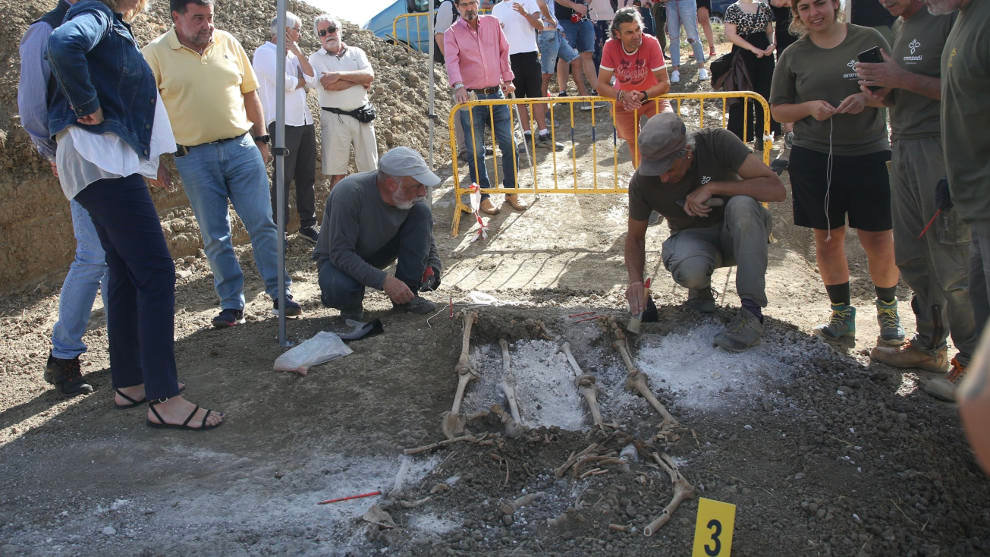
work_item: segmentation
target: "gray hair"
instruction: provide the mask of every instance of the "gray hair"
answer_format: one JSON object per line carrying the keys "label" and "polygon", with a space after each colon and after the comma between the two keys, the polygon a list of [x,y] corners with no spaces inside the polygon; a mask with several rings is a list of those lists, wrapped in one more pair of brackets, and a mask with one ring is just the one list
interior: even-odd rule
{"label": "gray hair", "polygon": [[[297,28],[301,29],[302,22],[300,18],[292,12],[287,11],[285,15],[285,24],[286,28]],[[277,15],[272,18],[270,26],[270,32],[272,36],[277,36],[278,30],[278,17]]]}
{"label": "gray hair", "polygon": [[340,31],[340,35],[342,38],[342,26],[340,20],[326,13],[324,13],[317,16],[314,21],[314,32],[319,38],[319,24],[324,22],[333,24]]}
{"label": "gray hair", "polygon": [[635,21],[638,22],[641,28],[644,26],[642,18],[637,8],[633,7],[624,7],[615,12],[610,28],[610,33],[612,37],[618,39],[619,37],[621,24]]}

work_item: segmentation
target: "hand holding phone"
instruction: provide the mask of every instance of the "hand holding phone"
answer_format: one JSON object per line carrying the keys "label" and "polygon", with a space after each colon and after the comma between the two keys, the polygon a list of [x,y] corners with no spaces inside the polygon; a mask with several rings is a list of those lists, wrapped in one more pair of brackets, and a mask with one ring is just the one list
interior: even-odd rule
{"label": "hand holding phone", "polygon": [[[862,63],[880,64],[885,63],[879,46],[875,46],[860,53],[857,56],[857,60]],[[872,91],[877,91],[883,88],[879,86],[869,86],[868,88]]]}

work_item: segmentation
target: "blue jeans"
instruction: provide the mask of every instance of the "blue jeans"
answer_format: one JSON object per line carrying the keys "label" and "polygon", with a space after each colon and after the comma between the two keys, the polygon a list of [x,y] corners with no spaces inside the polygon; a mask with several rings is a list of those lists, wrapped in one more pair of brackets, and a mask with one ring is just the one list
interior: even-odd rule
{"label": "blue jeans", "polygon": [[[494,135],[502,155],[502,170],[503,184],[505,188],[515,188],[514,160],[515,154],[508,105],[497,106],[477,106],[472,108],[474,135],[474,151],[468,150],[468,163],[470,179],[484,189],[491,188],[485,157],[484,141],[486,128],[494,121]],[[466,145],[470,145],[472,138],[472,122],[468,111],[460,110],[460,117]],[[491,95],[477,94],[478,100],[497,99],[505,99],[500,90]],[[481,166],[476,170],[475,164],[475,156]],[[482,194],[482,199],[487,198],[488,194]]]}
{"label": "blue jeans", "polygon": [[[433,222],[430,210],[424,203],[415,203],[395,237],[376,253],[365,259],[368,264],[380,269],[385,267],[397,260],[395,277],[405,283],[413,293],[417,293],[426,267],[430,249]],[[343,271],[335,267],[327,258],[318,260],[318,280],[321,291],[321,300],[324,306],[346,310],[355,310],[360,308],[365,294],[365,286]]]}
{"label": "blue jeans", "polygon": [[558,28],[538,33],[538,45],[541,61],[541,72],[544,74],[553,74],[557,63],[558,57],[568,64],[580,55],[566,40]]}
{"label": "blue jeans", "polygon": [[61,359],[73,359],[86,351],[88,347],[82,342],[82,337],[86,331],[97,289],[101,290],[105,308],[107,312],[108,273],[105,254],[90,215],[80,203],[74,199],[69,202],[76,244],[75,257],[71,264],[62,286],[59,299],[59,319],[54,326],[52,336],[52,356]]}
{"label": "blue jeans", "polygon": [[[243,309],[245,302],[243,291],[243,274],[232,244],[228,200],[232,203],[249,235],[257,268],[265,283],[265,291],[275,300],[278,296],[278,276],[279,268],[277,254],[278,232],[273,220],[265,164],[250,135],[246,133],[243,137],[191,147],[186,155],[175,158],[185,192],[196,217],[204,244],[204,250],[214,275],[214,284],[222,309]],[[290,279],[286,273],[285,283],[288,290]]]}
{"label": "blue jeans", "polygon": [[107,294],[108,304],[108,334],[112,381],[115,389],[144,383],[146,398],[151,399],[176,396],[178,387],[174,350],[174,265],[166,243],[157,212],[145,183],[140,175],[135,174],[124,178],[97,180],[77,194],[76,198],[90,214],[105,253],[109,274]]}
{"label": "blue jeans", "polygon": [[559,21],[559,28],[562,28],[566,41],[576,50],[581,53],[586,52],[593,52],[595,44],[595,35],[594,24],[586,18],[576,23],[566,20]]}
{"label": "blue jeans", "polygon": [[697,25],[697,7],[696,0],[669,0],[666,8],[668,29],[671,38],[670,45],[671,66],[675,68],[680,67],[680,58],[679,45],[681,24],[684,28],[686,36],[693,49],[696,62],[702,65],[705,61],[704,50],[700,40]]}

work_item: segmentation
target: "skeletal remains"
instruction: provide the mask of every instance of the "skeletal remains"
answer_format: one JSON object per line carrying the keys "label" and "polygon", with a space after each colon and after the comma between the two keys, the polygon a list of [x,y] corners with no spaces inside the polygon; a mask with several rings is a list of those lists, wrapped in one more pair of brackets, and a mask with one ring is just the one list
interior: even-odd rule
{"label": "skeletal remains", "polygon": [[619,353],[624,362],[628,372],[626,383],[626,388],[638,393],[645,398],[662,417],[661,430],[679,425],[677,421],[657,399],[650,389],[647,383],[646,375],[637,368],[631,358],[626,343],[626,338],[621,328],[613,318],[609,320],[616,338],[613,345]]}
{"label": "skeletal remains", "polygon": [[463,310],[462,314],[463,320],[462,349],[455,370],[458,375],[458,383],[451,411],[443,415],[442,430],[447,439],[452,439],[464,433],[465,419],[460,413],[460,408],[463,397],[464,391],[469,381],[478,377],[477,373],[471,368],[469,359],[470,335],[472,326],[478,317],[477,312]]}
{"label": "skeletal remains", "polygon": [[570,365],[575,376],[575,384],[586,401],[592,416],[594,425],[601,427],[603,423],[597,400],[597,394],[598,390],[595,376],[588,374],[584,374],[574,358],[570,350],[570,343],[565,341],[561,346],[560,350],[564,353],[567,360]]}

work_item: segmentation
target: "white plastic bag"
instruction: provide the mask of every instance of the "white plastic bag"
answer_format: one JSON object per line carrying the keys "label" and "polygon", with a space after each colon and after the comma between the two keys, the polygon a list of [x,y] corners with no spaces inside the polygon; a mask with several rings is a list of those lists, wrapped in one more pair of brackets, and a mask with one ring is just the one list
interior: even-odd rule
{"label": "white plastic bag", "polygon": [[321,331],[311,338],[280,355],[274,362],[274,370],[279,371],[293,372],[305,376],[309,368],[342,356],[345,356],[354,352],[333,332]]}

